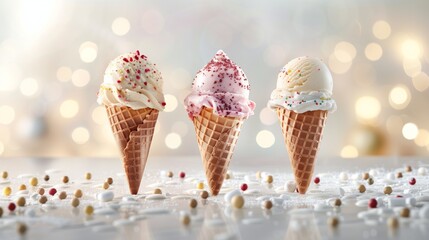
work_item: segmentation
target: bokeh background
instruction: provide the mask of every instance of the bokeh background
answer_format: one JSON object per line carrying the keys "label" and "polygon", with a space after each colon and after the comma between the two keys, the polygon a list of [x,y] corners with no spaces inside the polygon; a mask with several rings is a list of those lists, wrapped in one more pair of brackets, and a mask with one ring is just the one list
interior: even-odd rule
{"label": "bokeh background", "polygon": [[277,118],[265,105],[275,86],[278,72],[289,60],[299,56],[308,55],[323,58],[332,72],[334,80],[334,96],[339,110],[329,115],[320,154],[326,156],[356,157],[366,155],[429,155],[429,82],[428,17],[429,1],[422,0],[410,1],[381,0],[377,1],[356,0],[310,1],[306,0],[262,1],[255,0],[239,1],[188,1],[184,0],[142,1],[109,1],[105,0],[79,1],[46,0],[16,1],[0,0],[0,156],[119,156],[103,107],[96,104],[96,94],[108,62],[123,52],[139,50],[158,66],[163,75],[167,107],[160,115],[150,154],[168,156],[199,154],[192,123],[188,119],[182,103],[189,91],[194,74],[209,61],[218,49],[223,49],[246,73],[252,86],[251,97],[257,104],[255,114],[245,123],[236,148],[236,156],[264,158],[284,156],[286,152]]}

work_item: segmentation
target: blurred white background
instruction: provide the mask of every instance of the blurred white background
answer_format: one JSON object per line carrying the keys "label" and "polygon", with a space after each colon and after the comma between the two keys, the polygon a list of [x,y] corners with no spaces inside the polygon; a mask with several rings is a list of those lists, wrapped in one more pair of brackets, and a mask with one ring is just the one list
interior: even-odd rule
{"label": "blurred white background", "polygon": [[15,1],[0,0],[0,156],[119,156],[103,107],[96,105],[96,94],[108,62],[120,54],[138,49],[157,65],[163,74],[167,108],[160,115],[152,145],[151,155],[199,155],[192,123],[188,118],[182,103],[189,91],[194,74],[209,61],[218,49],[223,49],[246,73],[252,86],[251,97],[257,104],[255,113],[244,125],[235,152],[235,156],[264,158],[287,156],[276,115],[265,107],[275,83],[278,72],[289,60],[304,54],[322,58],[332,71],[334,80],[334,98],[339,106],[337,112],[329,115],[320,154],[326,156],[356,157],[363,155],[429,155],[429,115],[427,105],[429,101],[429,61],[427,17],[429,1],[359,0],[311,1],[307,0],[291,1],[187,1],[183,0],[145,1],[108,1],[104,0],[80,1],[45,0]]}

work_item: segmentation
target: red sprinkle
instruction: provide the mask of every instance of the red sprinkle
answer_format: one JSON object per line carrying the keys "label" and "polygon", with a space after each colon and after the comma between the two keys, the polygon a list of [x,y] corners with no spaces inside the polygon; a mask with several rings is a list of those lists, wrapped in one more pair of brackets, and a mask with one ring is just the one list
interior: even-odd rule
{"label": "red sprinkle", "polygon": [[396,198],[403,198],[403,196],[401,195],[396,195]]}
{"label": "red sprinkle", "polygon": [[136,75],[136,79],[140,79],[140,76],[138,75]]}
{"label": "red sprinkle", "polygon": [[163,105],[161,106],[166,106],[166,103],[164,102],[160,103]]}
{"label": "red sprinkle", "polygon": [[127,58],[123,58],[124,63],[125,62],[129,62]]}
{"label": "red sprinkle", "polygon": [[150,69],[146,68],[145,71],[145,73],[150,72]]}
{"label": "red sprinkle", "polygon": [[180,172],[179,175],[179,177],[183,179],[183,177],[184,179],[186,175],[185,172]]}
{"label": "red sprinkle", "polygon": [[140,53],[138,49],[136,52],[136,55],[140,55]]}
{"label": "red sprinkle", "polygon": [[54,188],[52,188],[49,190],[49,194],[52,196],[54,196],[57,192],[58,191]]}
{"label": "red sprinkle", "polygon": [[15,203],[11,202],[12,203],[9,203],[8,207],[9,211],[13,212],[16,208],[16,207]]}
{"label": "red sprinkle", "polygon": [[121,80],[117,80],[117,83],[121,83]]}
{"label": "red sprinkle", "polygon": [[315,184],[319,184],[320,182],[320,178],[319,177],[315,177],[314,182]]}
{"label": "red sprinkle", "polygon": [[241,184],[240,188],[242,191],[246,191],[248,189],[248,185],[246,183],[242,183],[244,184]]}
{"label": "red sprinkle", "polygon": [[416,179],[415,178],[411,178],[409,182],[410,185],[415,185],[416,183]]}
{"label": "red sprinkle", "polygon": [[376,208],[378,203],[377,204],[377,200],[375,198],[371,198],[368,203],[368,207],[371,208]]}

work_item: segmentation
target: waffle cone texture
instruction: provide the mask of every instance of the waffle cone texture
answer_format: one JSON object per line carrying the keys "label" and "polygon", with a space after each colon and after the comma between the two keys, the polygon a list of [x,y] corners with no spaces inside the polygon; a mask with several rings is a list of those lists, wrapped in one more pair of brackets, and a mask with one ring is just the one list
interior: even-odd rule
{"label": "waffle cone texture", "polygon": [[283,108],[277,108],[277,112],[281,125],[285,143],[288,153],[291,165],[294,173],[295,179],[299,193],[305,194],[311,182],[315,164],[316,157],[327,117],[327,111],[318,110],[316,111],[308,111],[303,113],[299,113]]}
{"label": "waffle cone texture", "polygon": [[158,116],[158,110],[150,108],[146,108],[135,110],[125,106],[121,107],[117,106],[105,106],[106,108],[110,124],[116,141],[120,149],[122,159],[124,168],[128,181],[131,194],[137,194],[140,186],[141,179],[142,179],[150,148],[154,131]]}
{"label": "waffle cone texture", "polygon": [[200,152],[205,170],[207,181],[212,195],[216,196],[220,190],[226,175],[240,131],[244,118],[224,117],[215,114],[212,109],[203,107],[199,115],[194,117],[193,120]]}

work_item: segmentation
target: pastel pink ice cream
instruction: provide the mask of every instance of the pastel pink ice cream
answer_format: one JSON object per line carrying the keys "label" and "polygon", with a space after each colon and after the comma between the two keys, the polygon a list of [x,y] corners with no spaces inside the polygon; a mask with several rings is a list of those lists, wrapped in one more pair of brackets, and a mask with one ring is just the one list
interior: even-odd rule
{"label": "pastel pink ice cream", "polygon": [[198,71],[192,85],[192,92],[184,99],[184,104],[191,120],[198,115],[203,107],[211,108],[215,114],[228,117],[248,117],[253,114],[255,103],[249,99],[249,94],[250,86],[247,78],[242,69],[229,59],[227,55],[220,49],[208,64]]}

